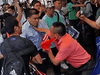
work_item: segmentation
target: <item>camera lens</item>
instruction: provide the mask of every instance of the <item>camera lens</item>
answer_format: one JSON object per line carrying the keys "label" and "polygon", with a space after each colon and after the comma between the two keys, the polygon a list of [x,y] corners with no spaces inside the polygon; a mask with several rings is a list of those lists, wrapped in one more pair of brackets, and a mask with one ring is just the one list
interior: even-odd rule
{"label": "camera lens", "polygon": [[81,16],[83,13],[83,11],[81,9],[80,12]]}

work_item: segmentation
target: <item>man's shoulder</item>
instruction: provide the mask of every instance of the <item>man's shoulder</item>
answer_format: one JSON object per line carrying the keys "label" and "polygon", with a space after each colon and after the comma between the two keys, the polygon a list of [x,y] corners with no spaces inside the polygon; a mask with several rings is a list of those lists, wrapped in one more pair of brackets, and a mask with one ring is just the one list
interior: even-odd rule
{"label": "man's shoulder", "polygon": [[7,42],[11,43],[9,42],[15,41],[20,43],[21,41],[25,42],[27,42],[25,41],[30,42],[30,40],[26,38],[18,36],[12,36],[4,40],[5,44]]}
{"label": "man's shoulder", "polygon": [[29,24],[28,20],[23,24],[22,29],[27,28],[28,28],[30,24]]}
{"label": "man's shoulder", "polygon": [[45,28],[49,29],[48,26],[44,20],[40,19],[39,22],[39,28]]}
{"label": "man's shoulder", "polygon": [[62,44],[66,44],[65,43],[67,44],[70,43],[73,38],[67,33],[63,36]]}
{"label": "man's shoulder", "polygon": [[45,14],[42,19],[43,20],[45,20],[49,17]]}

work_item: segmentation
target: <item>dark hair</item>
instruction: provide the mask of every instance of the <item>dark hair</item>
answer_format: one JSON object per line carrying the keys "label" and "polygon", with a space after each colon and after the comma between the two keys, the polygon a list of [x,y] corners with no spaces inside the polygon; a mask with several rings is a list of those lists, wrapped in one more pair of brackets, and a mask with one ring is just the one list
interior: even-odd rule
{"label": "dark hair", "polygon": [[34,2],[33,3],[33,7],[36,3],[40,3],[40,5],[41,5],[40,1],[36,1]]}
{"label": "dark hair", "polygon": [[59,22],[54,22],[52,26],[54,26],[54,33],[57,33],[61,36],[65,35],[66,31],[65,25],[63,23]]}
{"label": "dark hair", "polygon": [[53,3],[57,1],[63,1],[61,0],[53,0]]}
{"label": "dark hair", "polygon": [[30,17],[35,14],[39,14],[39,11],[37,9],[33,8],[28,8],[26,14],[26,18],[29,17]]}
{"label": "dark hair", "polygon": [[7,9],[10,9],[15,10],[14,6],[11,6]]}
{"label": "dark hair", "polygon": [[5,19],[10,16],[13,16],[9,13],[4,13],[4,19]]}
{"label": "dark hair", "polygon": [[71,2],[72,4],[72,1],[71,0],[67,0],[67,3]]}
{"label": "dark hair", "polygon": [[8,17],[5,19],[5,27],[6,31],[10,34],[14,33],[14,27],[17,26],[18,26],[18,20],[17,22],[16,17],[12,16]]}

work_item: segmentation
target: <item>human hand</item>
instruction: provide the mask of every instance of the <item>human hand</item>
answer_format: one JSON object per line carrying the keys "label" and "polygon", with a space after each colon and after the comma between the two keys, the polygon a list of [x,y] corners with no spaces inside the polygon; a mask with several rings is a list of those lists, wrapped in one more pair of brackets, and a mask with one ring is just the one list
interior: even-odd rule
{"label": "human hand", "polygon": [[76,15],[76,16],[82,20],[85,20],[85,16],[84,15],[80,15],[80,11],[78,11]]}
{"label": "human hand", "polygon": [[17,7],[18,5],[18,1],[17,0],[13,0],[12,6],[13,6]]}
{"label": "human hand", "polygon": [[46,52],[47,54],[52,51],[50,50],[52,49],[47,50],[43,49],[43,52]]}

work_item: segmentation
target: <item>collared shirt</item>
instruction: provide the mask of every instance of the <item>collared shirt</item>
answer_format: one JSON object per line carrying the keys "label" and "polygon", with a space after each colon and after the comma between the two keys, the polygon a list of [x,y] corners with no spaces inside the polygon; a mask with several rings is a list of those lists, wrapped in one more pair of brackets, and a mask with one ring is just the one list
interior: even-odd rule
{"label": "collared shirt", "polygon": [[[55,40],[54,42],[58,50],[58,52],[55,58],[57,61],[62,61],[66,59],[73,67],[77,68],[89,61],[91,57],[91,55],[87,53],[85,49],[75,40],[68,34],[66,33],[65,35],[60,38],[60,40]],[[50,30],[48,33],[49,37],[50,35]]]}
{"label": "collared shirt", "polygon": [[[43,32],[39,32],[33,29],[33,28],[28,21],[27,19],[27,21],[22,27],[22,34],[19,36],[24,37],[30,39],[34,44],[37,48],[39,51],[41,48],[41,44],[44,33]],[[43,20],[39,20],[38,27],[39,28],[44,28],[49,29],[47,25]]]}

